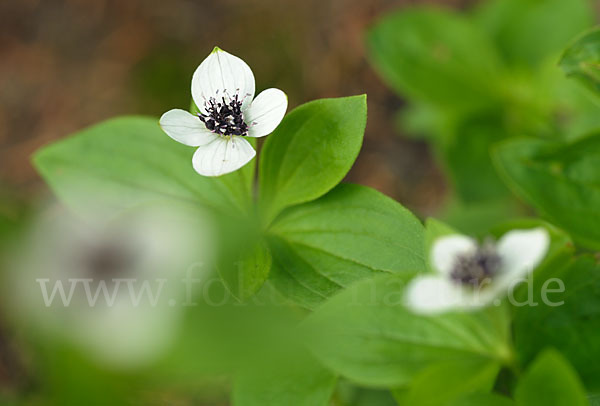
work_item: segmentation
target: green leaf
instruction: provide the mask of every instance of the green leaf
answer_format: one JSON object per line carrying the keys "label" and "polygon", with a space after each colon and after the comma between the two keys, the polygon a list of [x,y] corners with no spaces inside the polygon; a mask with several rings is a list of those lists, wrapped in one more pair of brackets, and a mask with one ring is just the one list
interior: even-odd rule
{"label": "green leaf", "polygon": [[383,389],[374,389],[357,386],[346,380],[340,380],[337,387],[334,397],[335,405],[354,406],[397,406],[397,403],[391,391]]}
{"label": "green leaf", "polygon": [[506,397],[493,393],[475,393],[460,398],[452,402],[448,406],[513,406],[516,404],[512,400]]}
{"label": "green leaf", "polygon": [[596,92],[600,92],[600,28],[596,28],[581,37],[566,50],[560,62],[561,67],[567,75],[577,79]]}
{"label": "green leaf", "polygon": [[315,199],[323,195],[340,182],[350,169],[358,154],[362,143],[366,122],[366,95],[342,98],[317,100],[305,104],[295,109],[287,115],[275,131],[267,139],[262,150],[260,166],[260,201],[268,221],[272,220],[283,208]]}
{"label": "green leaf", "polygon": [[276,406],[280,405],[317,406],[327,406],[336,384],[336,376],[321,366],[311,357],[308,357],[302,362],[287,362],[286,365],[281,365],[277,368],[262,365],[250,370],[246,370],[236,377],[233,392],[233,406]]}
{"label": "green leaf", "polygon": [[469,393],[481,391],[491,391],[500,368],[499,362],[484,360],[446,362],[437,364],[427,368],[415,377],[403,399],[404,404],[410,405],[433,406],[447,405]]}
{"label": "green leaf", "polygon": [[438,238],[445,236],[459,233],[458,231],[449,225],[439,220],[431,217],[426,219],[425,224],[425,240],[426,252],[429,252],[432,246],[434,241]]}
{"label": "green leaf", "polygon": [[71,136],[36,151],[33,161],[37,169],[60,199],[78,211],[102,213],[109,207],[117,209],[130,207],[144,201],[156,199],[175,199],[208,206],[222,210],[234,208],[240,211],[250,207],[254,166],[252,162],[241,170],[218,178],[203,177],[193,170],[191,160],[194,149],[180,144],[168,137],[160,128],[156,118],[131,116],[111,119],[85,129]]}
{"label": "green leaf", "polygon": [[570,232],[577,242],[593,248],[600,248],[600,184],[600,173],[598,169],[600,162],[600,133],[569,144],[564,144],[532,139],[520,139],[508,141],[499,145],[495,150],[494,157],[497,167],[508,183],[518,195],[537,209],[552,222]]}
{"label": "green leaf", "polygon": [[425,269],[423,242],[423,226],[410,212],[393,200],[376,191],[363,186],[342,184],[318,200],[292,208],[283,213],[270,230],[270,241],[273,258],[271,280],[279,291],[292,300],[308,308],[314,308],[341,289],[360,279],[380,273],[407,273],[412,275]]}
{"label": "green leaf", "polygon": [[400,93],[418,101],[432,103],[440,107],[452,108],[478,107],[484,102],[493,98],[499,62],[493,48],[483,33],[461,15],[440,9],[424,8],[409,8],[386,16],[370,29],[367,38],[367,43],[370,59],[381,75],[391,87]]}
{"label": "green leaf", "polygon": [[499,117],[497,111],[477,114],[458,121],[444,136],[440,147],[448,175],[458,196],[466,203],[497,201],[508,196],[509,192],[497,173],[491,161],[490,154],[492,145],[506,138],[507,131],[503,122],[504,117]]}
{"label": "green leaf", "polygon": [[455,229],[449,225],[441,221],[431,217],[426,219],[425,224],[425,251],[430,253],[432,246],[436,239],[446,236],[460,233]]}
{"label": "green leaf", "polygon": [[[588,389],[596,391],[600,390],[600,367],[590,360],[600,359],[600,266],[592,256],[583,256],[569,261],[555,261],[540,269],[542,275],[535,275],[532,300],[536,305],[517,307],[514,318],[514,329],[516,350],[522,362],[528,362],[535,358],[542,348],[553,347],[565,354],[578,372]],[[550,278],[556,278],[562,282],[554,281]],[[521,297],[518,302],[524,302]]]}
{"label": "green leaf", "polygon": [[[56,405],[88,405],[92,406],[111,405],[122,405],[126,403],[126,399],[140,393],[140,384],[131,379],[131,375],[121,374],[117,375],[112,371],[99,367],[97,363],[90,362],[89,353],[84,353],[70,344],[59,340],[55,340],[56,337],[44,336],[42,343],[40,335],[30,336],[35,341],[36,367],[36,373],[45,378],[46,382],[37,389],[35,396],[29,396],[34,405],[39,400],[41,404]],[[17,404],[22,405],[28,403],[27,400],[21,398]],[[53,373],[56,369],[61,370],[60,374]]]}
{"label": "green leaf", "polygon": [[[228,255],[223,256],[218,267],[219,274],[225,283],[229,291],[239,300],[244,301],[252,296],[262,287],[268,276],[271,266],[272,258],[268,247],[265,242],[259,240],[258,242],[248,245],[238,245],[231,252],[227,249]],[[232,262],[230,259],[237,258]]]}
{"label": "green leaf", "polygon": [[439,216],[447,223],[463,233],[480,237],[485,237],[491,228],[512,218],[525,215],[523,207],[514,199],[499,199],[492,201],[481,202],[465,204],[457,199],[450,199],[446,203]]}
{"label": "green leaf", "polygon": [[557,54],[568,45],[569,41],[592,24],[594,15],[589,0],[495,0],[482,2],[477,14],[477,18],[481,27],[488,32],[507,61],[514,65],[523,66],[535,66],[544,60]]}
{"label": "green leaf", "polygon": [[529,406],[584,406],[589,404],[586,398],[584,389],[578,378],[576,373],[560,353],[553,350],[545,350],[536,360],[521,378],[515,390],[516,405]]}
{"label": "green leaf", "polygon": [[400,133],[408,137],[430,141],[435,141],[437,131],[443,121],[444,117],[441,111],[434,106],[427,103],[414,101],[410,104],[405,106],[397,112],[394,118],[395,126]]}
{"label": "green leaf", "polygon": [[510,358],[508,320],[502,308],[490,308],[484,312],[462,313],[451,313],[430,317],[416,315],[404,307],[403,289],[410,278],[398,275],[382,275],[355,284],[331,299],[307,318],[306,326],[317,334],[312,344],[313,351],[322,362],[332,370],[349,379],[363,385],[379,387],[402,386],[408,384],[427,368],[442,362],[462,363],[476,366],[486,362],[501,363]]}

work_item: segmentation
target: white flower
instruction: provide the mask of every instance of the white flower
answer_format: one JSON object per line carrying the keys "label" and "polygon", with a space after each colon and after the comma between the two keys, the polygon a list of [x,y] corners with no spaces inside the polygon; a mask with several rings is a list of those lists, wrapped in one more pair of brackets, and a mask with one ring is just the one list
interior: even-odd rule
{"label": "white flower", "polygon": [[255,156],[256,152],[244,137],[262,137],[274,131],[284,117],[287,107],[287,96],[279,89],[271,88],[263,91],[255,99],[255,81],[252,71],[243,60],[216,47],[210,55],[202,62],[193,75],[191,89],[193,99],[200,111],[197,116],[180,109],[169,110],[160,118],[160,126],[172,139],[189,146],[198,147],[192,159],[194,169],[200,174],[206,176],[217,176],[232,172],[245,165]]}
{"label": "white flower", "polygon": [[434,242],[431,252],[431,263],[437,275],[416,276],[407,287],[405,299],[407,306],[417,313],[434,314],[454,309],[461,310],[477,309],[486,306],[505,294],[528,275],[541,261],[546,254],[549,244],[549,234],[543,227],[529,230],[514,230],[507,233],[495,244],[488,241],[480,245],[473,239],[462,235],[452,235],[441,237]]}
{"label": "white flower", "polygon": [[[173,206],[172,201],[168,205],[152,203],[122,212],[108,220],[101,220],[87,216],[77,217],[55,210],[45,212],[15,255],[14,268],[4,283],[10,286],[8,299],[14,309],[15,323],[24,323],[37,334],[45,334],[75,346],[97,363],[113,369],[134,369],[148,365],[163,356],[173,343],[180,330],[184,308],[181,304],[186,294],[182,279],[193,261],[210,261],[209,220]],[[201,269],[195,269],[194,279],[200,276]]]}

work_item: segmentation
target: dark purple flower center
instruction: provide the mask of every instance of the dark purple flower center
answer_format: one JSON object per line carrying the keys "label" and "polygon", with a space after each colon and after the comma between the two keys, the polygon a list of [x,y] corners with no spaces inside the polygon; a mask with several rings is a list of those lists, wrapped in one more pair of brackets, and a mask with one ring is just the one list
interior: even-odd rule
{"label": "dark purple flower center", "polygon": [[138,259],[138,255],[133,249],[133,247],[125,247],[121,241],[121,245],[108,242],[103,242],[95,246],[90,247],[82,259],[82,264],[94,280],[104,280],[108,281],[114,278],[122,277],[127,274],[132,270]]}
{"label": "dark purple flower center", "polygon": [[198,113],[198,117],[205,125],[207,129],[217,134],[228,136],[234,135],[245,136],[248,134],[248,126],[244,120],[241,108],[243,102],[239,98],[238,93],[234,97],[230,98],[222,97],[220,101],[214,97],[209,98],[205,103],[205,109],[206,113]]}
{"label": "dark purple flower center", "polygon": [[476,288],[481,286],[485,283],[490,281],[497,273],[502,263],[502,260],[493,244],[488,242],[481,245],[473,252],[460,255],[456,258],[451,271],[450,276],[452,280],[463,285],[468,285]]}

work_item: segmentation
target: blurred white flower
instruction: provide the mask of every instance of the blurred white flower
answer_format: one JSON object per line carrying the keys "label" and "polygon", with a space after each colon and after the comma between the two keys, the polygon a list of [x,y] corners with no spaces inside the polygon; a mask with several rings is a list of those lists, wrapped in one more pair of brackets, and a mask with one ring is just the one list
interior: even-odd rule
{"label": "blurred white flower", "polygon": [[405,299],[407,306],[417,313],[432,314],[453,310],[465,310],[481,308],[490,304],[496,299],[504,295],[519,282],[523,280],[541,261],[546,254],[549,244],[549,234],[543,227],[529,230],[514,230],[507,233],[495,244],[489,241],[479,244],[472,238],[461,235],[452,235],[441,237],[434,242],[431,252],[431,263],[437,275],[424,275],[415,277],[407,287]]}
{"label": "blurred white flower", "polygon": [[[197,211],[180,211],[171,204],[167,207],[152,204],[142,206],[120,213],[109,221],[76,217],[62,211],[50,210],[36,224],[29,238],[21,248],[22,254],[11,275],[11,302],[18,322],[45,334],[64,340],[82,349],[96,362],[115,368],[137,368],[155,360],[164,353],[178,333],[187,287],[183,282],[190,268],[210,258],[208,218]],[[204,270],[199,266],[194,268],[194,277],[199,278]]]}
{"label": "blurred white flower", "polygon": [[262,137],[274,131],[284,117],[287,107],[287,96],[279,89],[271,88],[263,91],[254,99],[255,81],[252,71],[243,60],[216,47],[210,55],[202,62],[193,75],[191,89],[193,100],[201,112],[195,115],[180,109],[174,109],[167,112],[160,119],[161,128],[173,139],[188,146],[198,147],[192,159],[194,169],[200,174],[206,176],[217,176],[232,172],[245,165],[255,156],[256,152],[244,137]]}

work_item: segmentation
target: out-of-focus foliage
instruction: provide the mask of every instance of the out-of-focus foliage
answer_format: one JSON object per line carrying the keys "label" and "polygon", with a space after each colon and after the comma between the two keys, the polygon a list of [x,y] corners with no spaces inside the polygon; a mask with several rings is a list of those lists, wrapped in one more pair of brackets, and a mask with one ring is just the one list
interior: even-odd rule
{"label": "out-of-focus foliage", "polygon": [[567,75],[576,78],[596,92],[600,92],[600,29],[596,28],[580,38],[566,50],[561,60],[560,65]]}
{"label": "out-of-focus foliage", "polygon": [[[535,293],[533,300],[536,306],[522,306],[517,309],[515,315],[515,340],[519,355],[523,362],[530,362],[543,348],[552,347],[560,350],[577,370],[582,380],[591,392],[600,392],[600,371],[595,363],[589,361],[600,357],[600,299],[600,268],[593,257],[584,256],[579,258],[571,259],[560,258],[547,264],[546,269],[540,269],[538,282],[533,289]],[[547,294],[552,302],[561,305],[551,306],[544,303],[539,295],[541,285],[551,278],[559,278],[564,287],[563,292],[555,292]],[[553,283],[550,288],[561,290],[559,284]]]}
{"label": "out-of-focus foliage", "polygon": [[600,135],[592,135],[569,144],[535,139],[519,139],[506,142],[498,146],[494,154],[499,169],[518,195],[531,204],[552,221],[570,232],[580,243],[595,249],[600,248],[600,191],[598,187],[600,180]]}
{"label": "out-of-focus foliage", "polygon": [[485,393],[492,389],[499,371],[499,365],[493,361],[481,360],[466,362],[461,360],[437,363],[425,369],[414,378],[406,392],[398,396],[401,404],[430,405],[448,404],[459,401],[463,397],[469,394],[480,392]]}
{"label": "out-of-focus foliage", "polygon": [[[372,62],[387,83],[409,100],[412,108],[402,113],[401,126],[413,134],[427,137],[436,150],[458,197],[455,201],[469,208],[510,199],[510,194],[499,178],[491,162],[490,149],[493,144],[510,137],[528,135],[546,138],[571,139],[580,137],[600,124],[595,104],[570,81],[563,76],[556,65],[560,53],[573,38],[593,23],[591,4],[586,0],[563,1],[559,0],[493,0],[483,2],[471,12],[459,13],[441,8],[415,7],[398,11],[383,18],[372,27],[367,36],[367,43]],[[499,214],[512,204],[498,205]]]}
{"label": "out-of-focus foliage", "polygon": [[546,351],[540,355],[521,379],[515,391],[516,406],[550,406],[554,405],[558,406],[563,405],[584,406],[589,404],[586,398],[584,389],[575,372],[565,359],[558,353],[554,351]]}
{"label": "out-of-focus foliage", "polygon": [[325,368],[308,354],[303,351],[299,351],[294,357],[286,357],[271,365],[267,365],[259,370],[255,367],[249,368],[239,373],[235,380],[232,398],[235,406],[261,406],[274,404],[289,405],[323,406],[328,405],[336,384],[337,376]]}
{"label": "out-of-focus foliage", "polygon": [[466,18],[459,14],[439,9],[415,8],[403,10],[385,17],[373,27],[368,37],[372,60],[382,75],[392,86],[403,95],[438,108],[456,110],[467,110],[478,107],[493,95],[493,91],[500,64],[499,58],[488,38],[482,33]]}
{"label": "out-of-focus foliage", "polygon": [[[220,256],[221,261],[217,265],[219,274],[231,293],[240,300],[244,301],[251,297],[258,292],[268,278],[272,263],[272,259],[270,250],[267,244],[258,236],[246,235],[237,233],[238,237],[240,234],[244,238],[236,239],[232,238],[237,234],[224,234],[226,239],[221,246],[223,251]],[[235,258],[234,262],[230,258]]]}
{"label": "out-of-focus foliage", "polygon": [[475,12],[476,23],[492,38],[504,60],[511,66],[522,66],[535,67],[560,53],[573,38],[593,23],[593,3],[587,0],[572,0],[568,1],[558,0],[502,0],[500,1],[483,1]]}

